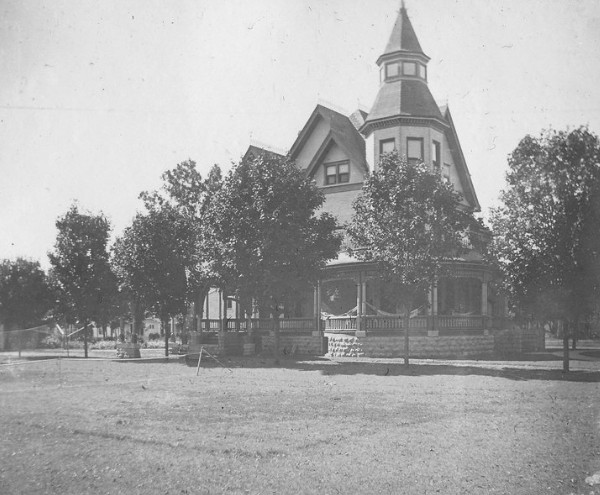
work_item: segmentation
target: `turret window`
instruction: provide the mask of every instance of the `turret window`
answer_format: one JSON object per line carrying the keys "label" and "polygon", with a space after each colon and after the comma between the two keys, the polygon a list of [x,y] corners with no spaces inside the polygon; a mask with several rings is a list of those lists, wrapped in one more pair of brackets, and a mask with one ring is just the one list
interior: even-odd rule
{"label": "turret window", "polygon": [[404,62],[403,65],[403,74],[406,75],[411,76],[415,76],[417,71],[416,64],[415,62]]}
{"label": "turret window", "polygon": [[386,78],[391,78],[400,76],[399,75],[399,67],[398,63],[388,63],[390,64],[386,64]]}
{"label": "turret window", "polygon": [[420,64],[418,65],[419,71],[419,77],[426,80],[427,79],[426,66],[422,64]]}
{"label": "turret window", "polygon": [[350,174],[348,161],[343,161],[325,165],[325,185],[334,185],[340,183],[348,183]]}
{"label": "turret window", "polygon": [[423,138],[419,138],[407,137],[407,157],[410,162],[424,161],[423,160],[424,151]]}
{"label": "turret window", "polygon": [[379,150],[380,154],[390,153],[396,150],[396,143],[394,138],[390,138],[392,139],[384,139],[379,142]]}

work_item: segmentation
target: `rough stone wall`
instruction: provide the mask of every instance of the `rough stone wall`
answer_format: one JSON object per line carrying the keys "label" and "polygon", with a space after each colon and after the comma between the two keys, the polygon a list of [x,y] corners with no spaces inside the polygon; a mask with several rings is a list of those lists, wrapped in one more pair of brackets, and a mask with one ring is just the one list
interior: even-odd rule
{"label": "rough stone wall", "polygon": [[[280,335],[280,343],[279,350],[280,354],[285,355],[297,354],[300,355],[323,355],[326,350],[323,337],[308,335]],[[274,336],[270,335],[265,335],[261,337],[263,351],[273,351],[274,347]]]}
{"label": "rough stone wall", "polygon": [[514,328],[510,329],[506,329],[495,332],[494,336],[495,340],[495,350],[500,353],[508,353],[538,352],[545,350],[545,336],[543,328]]}
{"label": "rough stone wall", "polygon": [[[494,337],[486,335],[478,336],[444,336],[440,337],[412,336],[409,343],[409,355],[414,358],[419,357],[429,358],[477,356],[494,353]],[[326,334],[329,340],[328,356],[333,357],[404,357],[404,336],[375,336],[357,337],[344,335]]]}
{"label": "rough stone wall", "polygon": [[240,333],[236,332],[218,332],[218,337],[219,353],[227,355],[243,355],[243,341],[245,334]]}

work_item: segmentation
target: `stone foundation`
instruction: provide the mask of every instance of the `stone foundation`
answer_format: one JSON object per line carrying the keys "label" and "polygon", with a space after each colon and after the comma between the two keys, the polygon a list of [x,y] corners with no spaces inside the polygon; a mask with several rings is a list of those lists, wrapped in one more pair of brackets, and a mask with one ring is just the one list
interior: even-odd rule
{"label": "stone foundation", "polygon": [[545,332],[543,328],[535,328],[516,328],[500,330],[494,333],[496,351],[500,353],[505,353],[510,354],[514,353],[537,352],[545,350]]}
{"label": "stone foundation", "polygon": [[[494,350],[494,336],[488,335],[482,335],[466,336],[411,336],[409,344],[409,356],[415,358],[471,357],[492,354]],[[327,356],[334,357],[374,357],[397,358],[404,357],[404,336],[371,336],[359,337],[335,334],[325,334],[328,338],[328,351]]]}
{"label": "stone foundation", "polygon": [[[280,355],[324,355],[327,349],[327,344],[326,339],[320,336],[306,335],[280,335],[280,340],[279,351]],[[271,335],[263,335],[261,338],[263,351],[273,351],[275,338]]]}
{"label": "stone foundation", "polygon": [[[274,336],[270,334],[257,334],[252,338],[242,332],[228,332],[217,335],[213,334],[192,335],[189,346],[189,353],[194,354],[199,352],[202,346],[212,354],[247,356],[262,352],[272,352],[274,347]],[[308,335],[280,334],[280,346],[279,351],[281,355],[324,355],[327,350],[327,344],[326,339],[318,334]]]}

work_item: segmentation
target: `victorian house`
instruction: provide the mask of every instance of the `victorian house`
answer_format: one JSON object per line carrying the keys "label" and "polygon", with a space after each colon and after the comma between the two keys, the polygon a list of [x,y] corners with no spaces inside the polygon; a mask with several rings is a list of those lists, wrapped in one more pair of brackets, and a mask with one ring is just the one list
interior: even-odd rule
{"label": "victorian house", "polygon": [[[315,181],[326,197],[324,209],[336,216],[341,226],[350,221],[353,212],[352,203],[360,195],[364,180],[370,170],[375,170],[381,154],[394,151],[408,160],[422,161],[452,185],[462,196],[461,208],[471,212],[478,212],[480,207],[449,108],[437,104],[428,87],[428,63],[430,59],[423,51],[403,4],[385,49],[376,62],[380,70],[379,91],[370,112],[358,110],[349,116],[321,104],[317,105],[298,135],[289,152],[299,168]],[[326,332],[367,332],[371,335],[401,327],[400,305],[392,287],[379,276],[375,267],[340,253],[339,258],[329,264],[313,296],[299,297],[298,304],[287,311],[287,317],[321,316],[321,328]],[[411,311],[411,326],[416,335],[484,334],[491,325],[491,317],[504,311],[502,301],[492,293],[490,286],[492,275],[490,268],[483,260],[481,252],[490,235],[489,231],[474,225],[471,238],[482,241],[466,243],[465,254],[450,261],[450,276],[440,279]],[[251,146],[246,154],[274,153],[259,147]]]}

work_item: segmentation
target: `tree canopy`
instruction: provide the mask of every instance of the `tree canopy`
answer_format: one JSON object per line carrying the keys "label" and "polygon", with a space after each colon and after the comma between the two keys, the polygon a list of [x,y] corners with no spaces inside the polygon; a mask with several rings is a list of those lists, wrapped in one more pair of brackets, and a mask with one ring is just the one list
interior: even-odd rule
{"label": "tree canopy", "polygon": [[214,166],[204,181],[196,168],[196,163],[190,160],[180,163],[173,169],[162,174],[163,184],[159,191],[145,192],[140,195],[147,212],[136,216],[132,224],[116,242],[113,251],[113,261],[123,288],[133,303],[136,323],[142,318],[145,310],[150,310],[159,316],[165,329],[168,318],[186,312],[188,302],[193,302],[196,310],[215,279],[211,260],[206,255],[208,242],[206,225],[206,218],[211,202],[221,186],[221,173],[218,166]]}
{"label": "tree canopy", "polygon": [[307,179],[291,160],[265,154],[240,161],[228,174],[221,189],[212,203],[206,226],[211,243],[209,257],[215,261],[215,272],[219,274],[220,287],[231,293],[237,293],[242,300],[248,301],[254,298],[271,313],[275,314],[295,295],[309,284],[316,283],[320,271],[329,259],[335,258],[340,245],[340,237],[335,233],[336,223],[333,217],[326,213],[316,214],[324,201],[323,195],[311,181]]}
{"label": "tree canopy", "polygon": [[395,152],[382,155],[377,168],[367,179],[363,187],[363,192],[354,203],[354,214],[348,231],[352,246],[350,252],[359,259],[376,263],[381,274],[396,285],[396,291],[404,308],[404,340],[405,364],[409,365],[409,316],[415,300],[440,277],[444,275],[448,265],[443,262],[457,255],[462,248],[463,240],[467,237],[469,224],[472,219],[460,205],[461,196],[454,191],[451,185],[443,182],[439,172],[433,171],[422,162],[409,162]]}
{"label": "tree canopy", "polygon": [[[109,300],[114,297],[116,290],[115,279],[111,270],[107,248],[110,231],[110,223],[102,213],[96,215],[80,211],[77,205],[73,204],[64,216],[55,221],[58,232],[53,252],[48,254],[51,266],[51,275],[57,285],[61,306],[70,322],[78,322],[82,325],[88,325],[91,321],[102,321]],[[87,339],[85,353],[87,358]],[[87,337],[86,330],[83,335]]]}
{"label": "tree canopy", "polygon": [[116,241],[113,250],[113,262],[123,291],[130,296],[135,323],[134,334],[139,331],[139,326],[145,310],[151,310],[159,316],[163,324],[172,316],[185,312],[186,291],[185,254],[179,250],[179,238],[181,229],[185,228],[175,210],[166,204],[159,208],[153,208],[144,214],[138,213],[132,223]]}
{"label": "tree canopy", "polygon": [[212,241],[206,226],[208,214],[217,193],[222,188],[222,176],[220,168],[214,165],[205,180],[198,171],[194,161],[190,160],[179,163],[174,169],[165,172],[162,176],[163,184],[161,190],[141,195],[148,210],[158,210],[170,207],[171,215],[176,215],[179,226],[179,237],[173,240],[178,243],[178,248],[184,259],[187,282],[188,299],[194,302],[201,302],[211,286],[215,283],[215,273],[213,267],[213,260],[207,256]]}
{"label": "tree canopy", "polygon": [[586,126],[569,131],[544,131],[539,137],[525,136],[508,159],[507,187],[501,194],[502,205],[493,211],[492,222],[495,233],[494,248],[504,275],[515,311],[541,320],[562,319],[570,321],[590,313],[593,309],[599,295],[600,271],[600,145],[597,137]]}
{"label": "tree canopy", "polygon": [[438,173],[432,171],[422,162],[412,163],[394,153],[384,154],[378,167],[368,178],[363,187],[363,193],[354,203],[355,212],[348,230],[352,245],[352,253],[361,260],[376,262],[381,272],[403,286],[421,290],[429,286],[435,278],[443,274],[445,260],[454,256],[460,251],[472,219],[460,205],[461,197],[450,184],[444,183]]}
{"label": "tree canopy", "polygon": [[0,323],[4,324],[7,331],[25,329],[39,324],[53,305],[52,295],[46,275],[37,261],[32,261],[21,258],[13,260],[4,259],[0,263]]}

